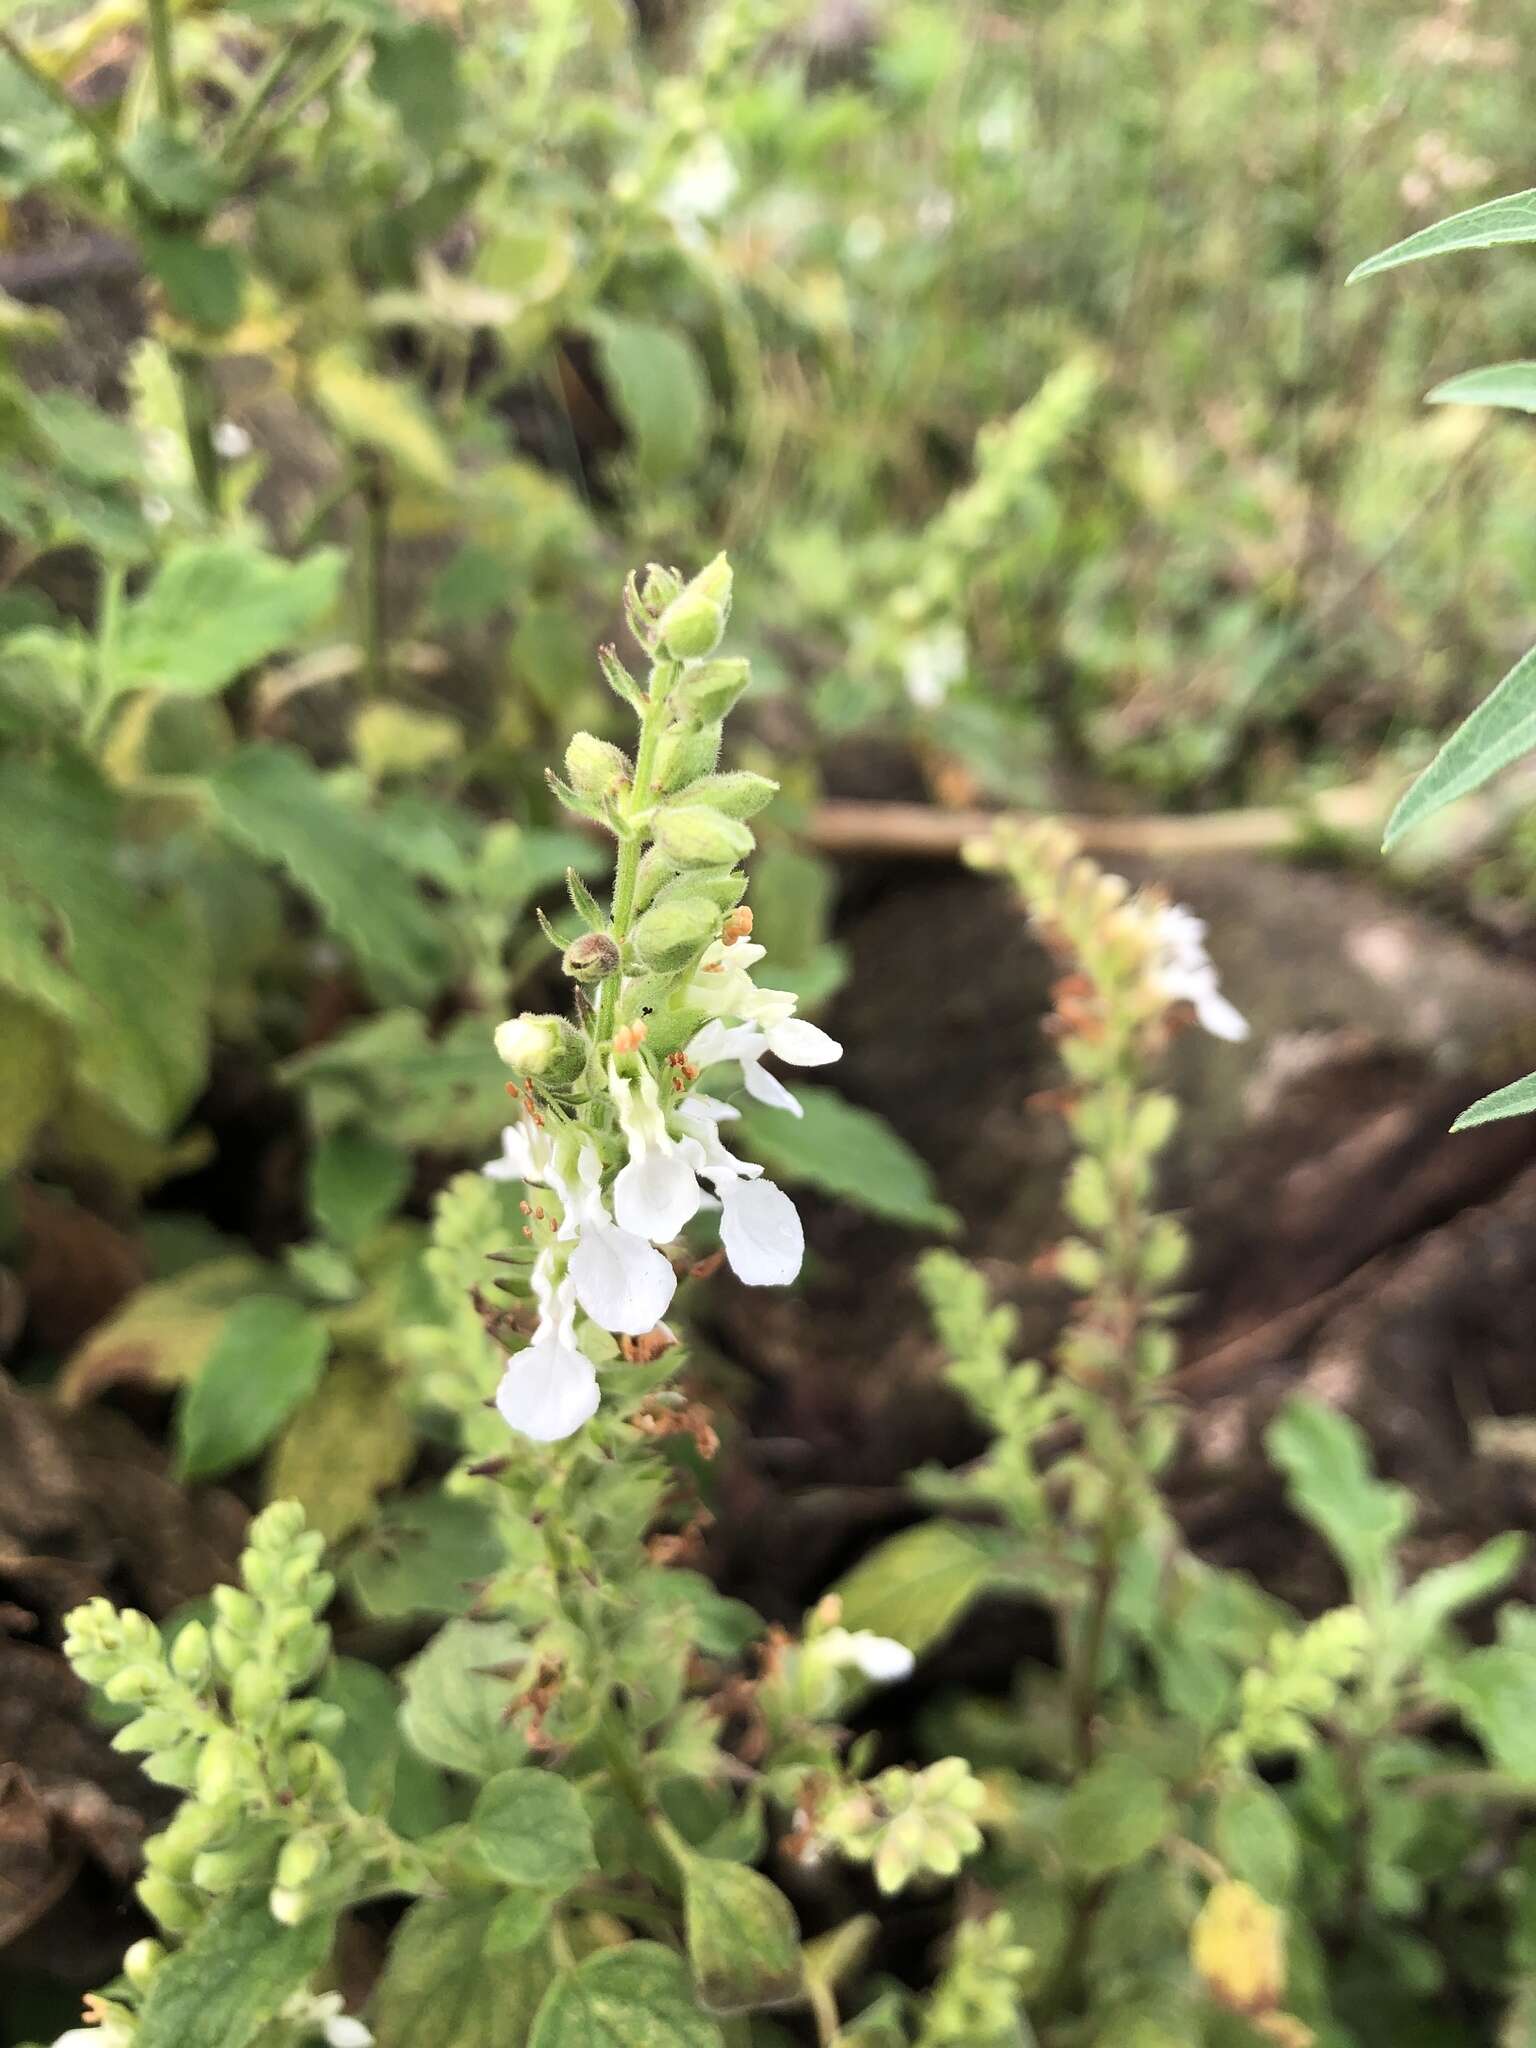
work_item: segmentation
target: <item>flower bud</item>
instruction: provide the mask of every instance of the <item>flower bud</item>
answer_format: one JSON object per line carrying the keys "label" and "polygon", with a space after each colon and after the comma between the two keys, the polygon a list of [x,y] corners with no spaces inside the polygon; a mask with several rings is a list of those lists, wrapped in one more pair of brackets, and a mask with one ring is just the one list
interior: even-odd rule
{"label": "flower bud", "polygon": [[123,1958],[123,1973],[136,1988],[141,1990],[146,1987],[166,1955],[165,1946],[151,1938],[141,1938],[130,1946]]}
{"label": "flower bud", "polygon": [[768,804],[778,792],[780,785],[772,779],[743,770],[710,775],[695,783],[680,795],[679,801],[707,803],[729,817],[743,819],[754,815]]}
{"label": "flower bud", "polygon": [[574,1078],[586,1061],[586,1044],[567,1019],[552,1013],[523,1013],[499,1026],[493,1036],[498,1056],[516,1072],[556,1083]]}
{"label": "flower bud", "polygon": [[329,1862],[329,1845],[324,1835],[316,1830],[308,1830],[289,1839],[280,1851],[276,1868],[277,1885],[297,1890],[309,1886]]}
{"label": "flower bud", "polygon": [[594,801],[601,801],[613,795],[631,778],[632,770],[630,761],[620,748],[585,731],[578,731],[568,744],[564,759],[567,778],[579,795]]}
{"label": "flower bud", "polygon": [[245,1760],[244,1747],[239,1737],[231,1730],[219,1730],[204,1745],[197,1769],[196,1781],[199,1800],[207,1805],[215,1804],[234,1790],[243,1774]]}
{"label": "flower bud", "polygon": [[151,1702],[166,1690],[167,1676],[162,1666],[145,1662],[127,1665],[114,1672],[101,1688],[106,1698],[114,1704],[131,1705]]}
{"label": "flower bud", "polygon": [[150,1917],[168,1932],[183,1935],[197,1925],[201,1917],[201,1906],[193,1892],[152,1870],[134,1886],[136,1895]]}
{"label": "flower bud", "polygon": [[266,1660],[249,1660],[236,1673],[231,1685],[231,1699],[237,1719],[244,1721],[264,1721],[286,1696],[286,1686],[282,1672]]}
{"label": "flower bud", "polygon": [[619,948],[610,935],[604,932],[589,932],[580,936],[567,947],[562,957],[562,971],[580,984],[592,984],[609,978],[619,971],[621,960]]}
{"label": "flower bud", "polygon": [[706,661],[687,669],[677,685],[670,702],[680,717],[693,724],[716,724],[727,716],[751,682],[749,664],[744,658],[732,657]]}
{"label": "flower bud", "polygon": [[170,1652],[171,1668],[178,1679],[194,1689],[199,1689],[207,1683],[212,1671],[212,1651],[208,1629],[201,1621],[193,1619],[179,1631]]}
{"label": "flower bud", "polygon": [[756,842],[748,826],[706,805],[681,805],[658,812],[654,826],[654,838],[662,853],[680,869],[728,866],[748,856]]}
{"label": "flower bud", "polygon": [[191,1874],[193,1884],[200,1890],[217,1895],[234,1889],[256,1874],[266,1863],[270,1854],[270,1838],[264,1833],[253,1832],[227,1846],[202,1851],[195,1859]]}
{"label": "flower bud", "polygon": [[653,613],[663,609],[678,596],[682,588],[682,581],[676,572],[653,563],[648,565],[644,582],[639,593],[641,603]]}
{"label": "flower bud", "polygon": [[641,917],[633,933],[634,944],[642,964],[652,972],[671,973],[689,964],[719,933],[722,912],[708,895],[684,895],[656,904]]}
{"label": "flower bud", "polygon": [[306,1918],[312,1902],[303,1891],[277,1886],[270,1891],[268,1898],[268,1907],[272,1917],[279,1925],[290,1927],[297,1926]]}
{"label": "flower bud", "polygon": [[695,576],[668,605],[656,624],[661,645],[674,660],[694,660],[711,655],[719,643],[729,616],[733,573],[723,552]]}
{"label": "flower bud", "polygon": [[712,772],[718,762],[722,733],[718,723],[700,727],[676,727],[664,734],[656,750],[653,783],[654,789],[667,793],[679,791]]}

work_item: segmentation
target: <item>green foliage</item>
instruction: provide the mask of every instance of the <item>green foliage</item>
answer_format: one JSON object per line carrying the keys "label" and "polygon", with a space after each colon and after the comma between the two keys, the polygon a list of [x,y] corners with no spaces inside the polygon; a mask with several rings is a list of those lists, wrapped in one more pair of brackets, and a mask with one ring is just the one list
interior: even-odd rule
{"label": "green foliage", "polygon": [[917,1228],[950,1232],[958,1223],[953,1211],[936,1198],[931,1175],[923,1161],[881,1118],[821,1086],[801,1084],[794,1090],[804,1115],[793,1120],[750,1103],[743,1107],[740,1128],[745,1147],[777,1173],[843,1200],[854,1198],[876,1215]]}
{"label": "green foliage", "polygon": [[332,1936],[332,1926],[319,1915],[291,1927],[274,1927],[263,1890],[256,1888],[233,1893],[221,1901],[186,1943],[156,1971],[145,2000],[135,2038],[142,2048],[244,2048],[325,1960]]}
{"label": "green foliage", "polygon": [[248,1460],[270,1440],[286,1418],[316,1388],[329,1344],[324,1324],[299,1303],[276,1296],[253,1295],[237,1303],[225,1321],[207,1359],[181,1400],[177,1417],[177,1440],[181,1473],[188,1480],[216,1476]]}

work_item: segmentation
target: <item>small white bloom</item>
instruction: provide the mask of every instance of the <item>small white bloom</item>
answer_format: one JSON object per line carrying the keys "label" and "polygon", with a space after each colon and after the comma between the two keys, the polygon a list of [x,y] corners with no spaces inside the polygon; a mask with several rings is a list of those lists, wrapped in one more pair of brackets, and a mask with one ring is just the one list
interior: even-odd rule
{"label": "small white bloom", "polygon": [[225,420],[218,423],[212,434],[212,440],[215,451],[222,459],[237,460],[249,454],[253,445],[251,436],[246,429],[233,420]]}
{"label": "small white bloom", "polygon": [[317,2032],[329,2048],[372,2048],[374,2037],[370,2029],[360,2020],[346,2014],[342,1997],[337,1993],[314,1994],[299,1992],[288,2000],[281,2011],[281,2018]]}
{"label": "small white bloom", "polygon": [[968,650],[965,635],[958,625],[947,623],[938,625],[907,643],[903,655],[903,680],[909,700],[920,709],[934,709],[943,704],[953,686],[964,677],[968,664]]}
{"label": "small white bloom", "polygon": [[162,495],[150,494],[141,498],[141,509],[145,518],[152,526],[161,527],[169,523],[173,515],[171,504]]}
{"label": "small white bloom", "polygon": [[816,1645],[842,1667],[855,1669],[872,1683],[889,1684],[901,1682],[911,1675],[916,1665],[912,1650],[897,1640],[868,1631],[850,1631],[837,1626],[816,1639]]}
{"label": "small white bloom", "polygon": [[720,216],[735,195],[740,183],[736,167],[723,141],[714,134],[701,139],[662,192],[658,209],[682,232]]}
{"label": "small white bloom", "polygon": [[1231,1002],[1221,994],[1216,971],[1205,946],[1206,923],[1185,906],[1171,903],[1159,911],[1155,935],[1158,947],[1152,974],[1168,1002],[1189,1002],[1204,1030],[1228,1042],[1241,1042],[1249,1036],[1249,1024]]}
{"label": "small white bloom", "polygon": [[577,1238],[568,1268],[580,1308],[600,1327],[619,1334],[646,1335],[660,1322],[675,1292],[676,1277],[670,1263],[643,1237],[617,1225],[608,1215],[601,1188],[602,1160],[595,1147],[588,1145],[582,1151],[578,1165],[579,1185],[556,1184],[566,1208],[559,1236]]}
{"label": "small white bloom", "polygon": [[643,1068],[636,1083],[621,1075],[611,1060],[608,1080],[630,1156],[613,1184],[613,1209],[620,1228],[660,1243],[674,1238],[697,1211],[701,1197],[695,1170],[668,1130],[654,1075]]}
{"label": "small white bloom", "polygon": [[1019,148],[1022,138],[1022,125],[1016,104],[1004,97],[995,100],[985,109],[977,123],[976,132],[977,141],[984,153],[995,156],[1011,154]]}
{"label": "small white bloom", "polygon": [[132,2040],[132,2029],[109,2018],[102,2024],[72,2028],[57,2038],[52,2048],[129,2048]]}
{"label": "small white bloom", "polygon": [[687,1047],[687,1059],[701,1068],[727,1061],[739,1062],[746,1092],[765,1105],[789,1111],[797,1117],[803,1114],[800,1103],[775,1077],[761,1068],[762,1057],[770,1052],[794,1066],[818,1066],[839,1060],[843,1048],[830,1035],[803,1019],[789,1017],[765,1030],[749,1023],[729,1028],[720,1018],[711,1018],[694,1036]]}
{"label": "small white bloom", "polygon": [[504,1182],[545,1183],[553,1158],[553,1148],[545,1130],[524,1118],[518,1124],[503,1128],[501,1156],[487,1163],[481,1170],[485,1177]]}
{"label": "small white bloom", "polygon": [[575,1344],[575,1290],[568,1274],[555,1279],[558,1252],[548,1246],[536,1259],[531,1282],[541,1315],[531,1343],[508,1361],[495,1401],[505,1422],[537,1442],[553,1442],[571,1435],[593,1417],[600,1400],[596,1369]]}
{"label": "small white bloom", "polygon": [[715,1118],[696,1106],[709,1098],[690,1097],[680,1112],[695,1134],[683,1142],[697,1171],[712,1183],[721,1206],[721,1243],[732,1271],[744,1284],[755,1286],[786,1285],[796,1278],[804,1256],[803,1226],[791,1200],[775,1184],[763,1177],[761,1165],[737,1160],[721,1143]]}

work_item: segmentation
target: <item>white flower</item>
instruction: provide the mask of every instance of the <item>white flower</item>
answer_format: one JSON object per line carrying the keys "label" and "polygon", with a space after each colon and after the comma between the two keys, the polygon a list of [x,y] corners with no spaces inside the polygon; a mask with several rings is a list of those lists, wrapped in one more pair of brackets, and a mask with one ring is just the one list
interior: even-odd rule
{"label": "white flower", "polygon": [[815,1640],[816,1645],[838,1665],[856,1670],[872,1683],[888,1684],[901,1682],[911,1675],[916,1665],[912,1650],[897,1640],[868,1631],[851,1631],[836,1626]]}
{"label": "white flower", "polygon": [[1171,904],[1159,910],[1155,934],[1158,950],[1151,972],[1168,1002],[1189,1002],[1201,1026],[1215,1036],[1233,1043],[1245,1040],[1249,1034],[1248,1023],[1229,1000],[1221,994],[1216,971],[1205,947],[1205,922],[1183,905]]}
{"label": "white flower", "polygon": [[126,2025],[109,2018],[101,2024],[69,2029],[55,2041],[52,2048],[131,2048],[132,2030]]}
{"label": "white flower", "polygon": [[346,2014],[342,1997],[337,1993],[313,1994],[300,1991],[287,2001],[281,2011],[281,2018],[319,2033],[329,2048],[372,2048],[374,2037],[370,2029],[360,2020]]}
{"label": "white flower", "polygon": [[712,1018],[696,1033],[685,1051],[689,1061],[702,1069],[725,1061],[738,1061],[747,1092],[760,1103],[802,1116],[801,1103],[772,1075],[762,1069],[761,1059],[770,1052],[794,1066],[819,1066],[841,1058],[842,1047],[824,1031],[805,1020],[790,1017],[764,1030],[748,1023],[729,1028],[720,1018]]}
{"label": "white flower", "polygon": [[580,1307],[594,1323],[611,1332],[645,1336],[661,1321],[675,1291],[676,1277],[670,1263],[643,1237],[614,1223],[608,1214],[601,1189],[602,1159],[594,1146],[582,1149],[578,1165],[578,1186],[555,1183],[566,1207],[559,1238],[576,1237],[568,1269]]}
{"label": "white flower", "polygon": [[697,1211],[702,1197],[694,1168],[667,1129],[655,1076],[643,1068],[636,1083],[621,1075],[611,1060],[608,1080],[630,1156],[613,1184],[613,1209],[619,1228],[660,1243],[674,1238]]}
{"label": "white flower", "polygon": [[538,1442],[554,1442],[572,1434],[590,1420],[600,1403],[596,1369],[577,1346],[575,1336],[576,1291],[568,1273],[555,1278],[561,1254],[547,1246],[536,1259],[531,1280],[541,1317],[530,1345],[509,1359],[496,1396],[496,1406],[507,1424]]}
{"label": "white flower", "polygon": [[485,1177],[504,1182],[545,1183],[553,1160],[553,1147],[545,1130],[524,1118],[518,1124],[502,1129],[502,1156],[487,1163],[481,1170]]}
{"label": "white flower", "polygon": [[937,624],[932,630],[908,642],[903,652],[903,678],[909,700],[920,709],[934,709],[942,705],[953,686],[965,676],[968,663],[968,650],[964,633],[956,624]]}
{"label": "white flower", "polygon": [[683,1142],[695,1169],[712,1183],[721,1206],[721,1243],[732,1271],[744,1284],[755,1286],[786,1285],[796,1278],[803,1260],[804,1240],[800,1219],[790,1199],[764,1175],[760,1165],[738,1160],[726,1150],[719,1137],[717,1106],[710,1098],[693,1095],[680,1106],[680,1113],[695,1134]]}
{"label": "white flower", "polygon": [[660,196],[659,210],[683,233],[721,214],[734,196],[741,181],[727,147],[717,135],[704,136],[674,174]]}
{"label": "white flower", "polygon": [[212,442],[217,455],[227,460],[238,460],[251,452],[252,438],[248,431],[233,420],[225,420],[218,423],[212,434]]}

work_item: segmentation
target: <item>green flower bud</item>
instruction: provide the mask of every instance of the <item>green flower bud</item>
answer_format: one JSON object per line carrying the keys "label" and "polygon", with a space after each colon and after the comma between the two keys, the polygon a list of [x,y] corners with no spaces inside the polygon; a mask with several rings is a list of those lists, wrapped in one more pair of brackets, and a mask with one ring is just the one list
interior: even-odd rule
{"label": "green flower bud", "polygon": [[720,724],[698,727],[674,727],[663,735],[656,750],[653,783],[655,789],[667,794],[681,790],[712,772],[718,761],[722,736]]}
{"label": "green flower bud", "polygon": [[212,1650],[208,1629],[201,1621],[193,1619],[186,1624],[177,1635],[170,1652],[171,1669],[181,1681],[196,1690],[207,1684],[212,1672]]}
{"label": "green flower bud", "polygon": [[115,1671],[101,1687],[105,1697],[114,1704],[133,1705],[151,1702],[165,1693],[170,1681],[163,1666],[144,1662],[126,1665]]}
{"label": "green flower bud", "polygon": [[329,1862],[329,1845],[325,1836],[316,1830],[310,1830],[294,1836],[285,1843],[279,1854],[276,1869],[276,1878],[279,1886],[297,1890],[309,1886]]}
{"label": "green flower bud", "polygon": [[738,819],[751,817],[766,806],[778,792],[780,785],[771,779],[748,771],[734,771],[705,777],[680,794],[678,801],[707,803],[727,816]]}
{"label": "green flower bud", "polygon": [[562,969],[571,978],[581,984],[589,984],[608,979],[619,971],[621,960],[619,948],[611,936],[604,932],[588,932],[579,937],[567,947],[562,957]]}
{"label": "green flower bud", "polygon": [[200,1745],[195,1737],[189,1737],[169,1748],[147,1755],[140,1766],[142,1773],[154,1783],[181,1790],[191,1790],[195,1783],[197,1767],[200,1757]]}
{"label": "green flower bud", "polygon": [[685,661],[707,657],[717,647],[729,616],[733,576],[727,557],[722,553],[704,568],[669,603],[656,624],[660,642],[672,659]]}
{"label": "green flower bud", "polygon": [[278,1886],[273,1888],[269,1894],[268,1906],[273,1919],[280,1925],[290,1927],[297,1926],[307,1917],[313,1902],[304,1892],[290,1888]]}
{"label": "green flower bud", "polygon": [[687,669],[677,684],[670,702],[680,717],[694,724],[719,724],[730,712],[750,683],[750,667],[745,659],[732,657],[706,661]]}
{"label": "green flower bud", "polygon": [[141,1938],[130,1946],[123,1958],[123,1973],[136,1988],[144,1990],[167,1953],[162,1944],[150,1938]]}
{"label": "green flower bud", "polygon": [[233,1635],[247,1639],[253,1639],[260,1630],[261,1614],[259,1605],[246,1591],[227,1585],[216,1586],[212,1596],[215,1612],[218,1618]]}
{"label": "green flower bud", "polygon": [[556,1084],[573,1079],[586,1064],[587,1044],[566,1018],[552,1013],[523,1013],[497,1027],[494,1040],[497,1053],[513,1071]]}
{"label": "green flower bud", "polygon": [[196,1781],[199,1800],[206,1804],[213,1804],[235,1791],[245,1775],[246,1757],[245,1746],[240,1737],[231,1730],[218,1730],[204,1745],[197,1769]]}
{"label": "green flower bud", "polygon": [[648,566],[644,582],[639,593],[641,603],[653,613],[660,611],[678,596],[683,586],[681,579],[676,572],[653,563]]}
{"label": "green flower bud", "polygon": [[686,966],[720,933],[721,911],[708,896],[679,896],[652,906],[637,923],[632,939],[642,964],[651,971],[668,974]]}
{"label": "green flower bud", "polygon": [[662,853],[680,869],[724,867],[747,857],[757,842],[748,826],[705,805],[682,805],[659,811],[653,827],[655,841]]}
{"label": "green flower bud", "polygon": [[217,1895],[238,1887],[264,1868],[271,1858],[270,1836],[263,1832],[249,1834],[231,1845],[202,1851],[194,1861],[191,1874],[193,1884],[202,1891]]}
{"label": "green flower bud", "polygon": [[136,1895],[148,1914],[170,1934],[183,1934],[190,1932],[202,1917],[201,1903],[194,1892],[154,1872],[150,1872],[135,1885]]}
{"label": "green flower bud", "polygon": [[746,891],[749,878],[738,870],[723,869],[716,871],[695,870],[674,877],[657,892],[655,899],[658,904],[684,897],[707,896],[718,908],[722,917],[738,905]]}
{"label": "green flower bud", "polygon": [[581,796],[599,802],[612,796],[631,779],[632,764],[620,748],[585,731],[578,731],[569,742],[564,757],[566,773],[571,785]]}
{"label": "green flower bud", "polygon": [[180,1715],[168,1708],[151,1708],[116,1731],[112,1739],[111,1747],[120,1753],[141,1753],[174,1748],[184,1736],[184,1724]]}
{"label": "green flower bud", "polygon": [[244,1663],[231,1682],[231,1700],[236,1718],[241,1721],[263,1722],[285,1698],[287,1689],[283,1673],[270,1662],[254,1659]]}

